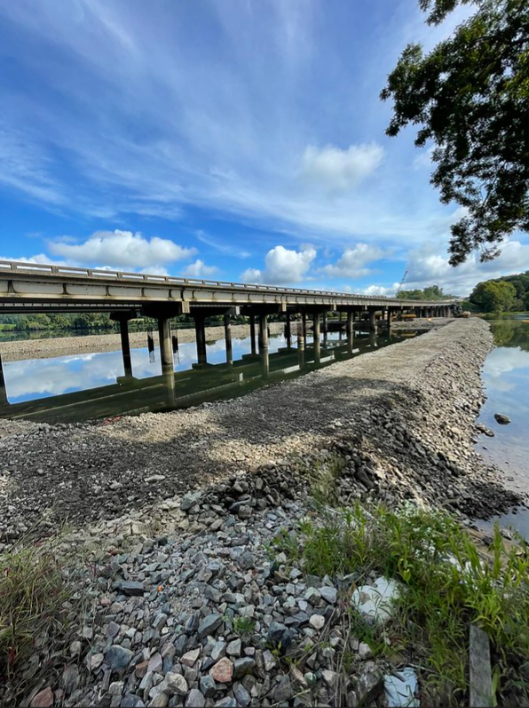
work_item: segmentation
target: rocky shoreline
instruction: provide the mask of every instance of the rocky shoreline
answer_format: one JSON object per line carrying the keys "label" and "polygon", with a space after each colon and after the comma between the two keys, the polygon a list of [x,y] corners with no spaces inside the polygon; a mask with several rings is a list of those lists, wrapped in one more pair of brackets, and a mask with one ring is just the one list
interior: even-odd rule
{"label": "rocky shoreline", "polygon": [[[32,706],[212,706],[339,705],[336,658],[346,639],[339,625],[341,595],[351,587],[351,578],[313,578],[269,548],[281,528],[287,536],[311,511],[316,488],[336,505],[380,500],[395,508],[407,501],[452,511],[465,525],[521,502],[519,497],[503,488],[501,471],[485,464],[474,448],[476,416],[483,401],[480,369],[493,341],[487,324],[479,320],[460,320],[422,336],[253,393],[244,398],[163,415],[148,414],[107,425],[52,426],[5,421],[0,424],[0,510],[2,541],[6,549],[35,523],[40,534],[52,534],[67,518],[73,523],[64,547],[91,548],[93,573],[80,566],[70,572],[91,599],[91,609],[77,622],[61,652],[54,652],[43,640],[25,671],[35,680],[24,700]],[[344,687],[349,705],[387,704],[383,689],[395,669],[374,658],[365,643],[352,643],[352,685]],[[286,651],[308,656],[302,670],[283,659]],[[9,687],[0,697],[9,701]]]}
{"label": "rocky shoreline", "polygon": [[[5,362],[29,359],[39,359],[76,354],[82,352],[105,352],[121,350],[121,340],[119,334],[107,334],[91,335],[44,339],[8,341],[0,341],[0,354]],[[131,348],[147,347],[147,332],[131,332],[129,336]],[[206,327],[206,341],[216,341],[225,337],[224,326]],[[195,328],[183,328],[178,330],[178,339],[180,343],[195,342]],[[232,325],[232,338],[244,338],[250,336],[250,328],[248,324]],[[271,333],[277,334],[284,331],[284,323],[278,322],[273,322],[269,325]],[[158,346],[158,335],[155,331],[154,336],[156,346]]]}

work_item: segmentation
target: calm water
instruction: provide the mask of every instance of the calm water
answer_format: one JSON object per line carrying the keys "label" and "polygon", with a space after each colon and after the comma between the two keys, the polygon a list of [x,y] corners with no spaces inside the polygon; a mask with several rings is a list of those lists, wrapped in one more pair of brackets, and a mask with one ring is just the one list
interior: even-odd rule
{"label": "calm water", "polygon": [[[515,491],[529,493],[529,313],[495,320],[490,323],[496,346],[487,357],[483,374],[486,392],[488,398],[478,420],[494,431],[496,437],[490,438],[480,434],[477,449],[488,460],[493,462],[506,471],[506,485]],[[499,520],[502,525],[513,526],[529,540],[529,509],[521,508],[518,513],[502,516]],[[512,420],[509,425],[499,425],[494,418],[495,413],[505,414]]]}
{"label": "calm water", "polygon": [[393,334],[383,333],[376,335],[356,333],[351,351],[344,334],[340,340],[339,333],[329,333],[327,340],[322,339],[319,352],[315,350],[312,339],[308,335],[305,350],[298,351],[294,337],[290,349],[284,336],[270,337],[268,357],[252,356],[250,338],[234,339],[232,364],[227,362],[225,340],[207,343],[207,367],[197,367],[196,343],[182,343],[174,356],[174,375],[162,375],[158,347],[151,353],[147,347],[131,349],[133,378],[125,378],[121,352],[83,353],[52,358],[9,362],[4,364],[5,389],[4,400],[0,405],[0,416],[56,422],[78,421],[127,413],[172,409],[240,395],[268,383],[297,376],[341,359],[349,358],[378,347],[386,346],[414,333],[397,332]]}

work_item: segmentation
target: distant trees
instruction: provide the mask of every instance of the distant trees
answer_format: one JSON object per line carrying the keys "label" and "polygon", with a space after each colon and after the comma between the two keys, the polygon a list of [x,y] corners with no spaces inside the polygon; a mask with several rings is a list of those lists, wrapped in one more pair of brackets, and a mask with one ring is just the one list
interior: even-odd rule
{"label": "distant trees", "polygon": [[442,289],[437,285],[434,285],[423,288],[425,289],[401,290],[396,293],[396,297],[403,299],[428,300],[436,300],[451,299],[455,297],[455,296],[444,294]]}
{"label": "distant trees", "polygon": [[476,309],[485,312],[493,312],[518,311],[529,310],[529,271],[526,272],[491,280],[481,282],[477,284],[469,297],[470,304]]}
{"label": "distant trees", "polygon": [[470,301],[479,307],[482,311],[498,313],[505,311],[511,310],[516,298],[516,289],[510,282],[489,280],[478,284],[474,289],[470,297]]}

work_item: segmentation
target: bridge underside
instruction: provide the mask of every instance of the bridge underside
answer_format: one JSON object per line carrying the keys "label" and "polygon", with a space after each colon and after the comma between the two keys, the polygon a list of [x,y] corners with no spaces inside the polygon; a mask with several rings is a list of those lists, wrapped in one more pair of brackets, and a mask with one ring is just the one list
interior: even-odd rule
{"label": "bridge underside", "polygon": [[291,320],[293,315],[301,317],[298,337],[306,338],[307,317],[311,317],[315,346],[319,346],[320,336],[329,330],[327,316],[330,311],[346,319],[338,328],[346,331],[348,337],[353,337],[356,320],[367,320],[370,329],[375,332],[381,317],[388,327],[394,314],[413,312],[419,316],[449,316],[451,302],[414,301],[258,285],[249,285],[115,272],[0,261],[0,314],[63,313],[109,313],[120,325],[125,375],[131,376],[128,320],[143,316],[157,318],[163,372],[173,371],[173,350],[178,346],[177,331],[171,329],[171,318],[186,313],[195,319],[198,364],[206,364],[205,317],[223,314],[228,360],[231,352],[231,315],[243,315],[249,318],[253,354],[256,352],[256,323],[258,327],[258,344],[260,353],[268,349],[268,315],[281,315],[285,320],[285,335],[289,341],[292,335]]}

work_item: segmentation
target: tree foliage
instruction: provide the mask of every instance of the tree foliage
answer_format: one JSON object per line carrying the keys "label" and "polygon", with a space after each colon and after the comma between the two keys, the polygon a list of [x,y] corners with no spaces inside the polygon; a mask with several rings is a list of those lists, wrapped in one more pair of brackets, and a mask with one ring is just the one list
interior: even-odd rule
{"label": "tree foliage", "polygon": [[423,289],[401,290],[397,292],[396,297],[401,299],[422,300],[435,300],[452,299],[457,296],[448,295],[443,293],[443,289],[436,285],[432,285]]}
{"label": "tree foliage", "polygon": [[463,262],[474,249],[480,249],[482,261],[497,257],[502,240],[517,229],[529,232],[529,0],[419,0],[420,7],[429,13],[427,23],[438,24],[459,4],[477,4],[476,13],[457,28],[450,38],[440,43],[427,55],[420,44],[411,44],[406,47],[381,94],[383,100],[394,99],[394,113],[386,133],[394,137],[407,125],[419,126],[415,143],[419,148],[433,143],[432,160],[434,167],[430,182],[439,190],[442,203],[457,202],[466,212],[451,228],[450,263],[456,265]]}
{"label": "tree foliage", "polygon": [[497,313],[510,310],[512,308],[516,295],[516,291],[512,283],[499,280],[490,280],[477,284],[470,297],[471,302],[479,306],[482,311],[487,312],[493,312]]}

